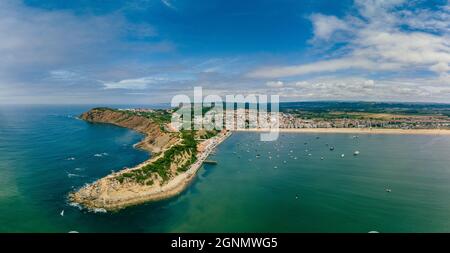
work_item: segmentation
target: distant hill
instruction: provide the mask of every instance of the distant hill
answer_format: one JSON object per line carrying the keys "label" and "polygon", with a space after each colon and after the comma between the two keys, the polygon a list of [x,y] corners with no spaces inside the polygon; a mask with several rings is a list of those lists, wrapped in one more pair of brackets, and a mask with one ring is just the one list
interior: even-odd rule
{"label": "distant hill", "polygon": [[325,102],[286,102],[280,103],[280,111],[287,112],[293,110],[300,110],[310,112],[328,112],[332,111],[351,112],[385,113],[410,114],[420,114],[443,115],[450,116],[450,104],[424,103],[402,103],[380,102],[349,102],[327,101]]}

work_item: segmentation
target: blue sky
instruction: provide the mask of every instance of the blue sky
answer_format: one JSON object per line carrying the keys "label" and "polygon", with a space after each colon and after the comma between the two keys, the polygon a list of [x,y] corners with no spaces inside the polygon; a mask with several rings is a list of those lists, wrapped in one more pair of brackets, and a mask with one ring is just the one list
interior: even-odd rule
{"label": "blue sky", "polygon": [[446,0],[435,1],[373,0],[324,1],[320,0],[235,1],[199,0],[158,0],[104,1],[96,0],[63,1],[55,0],[5,0],[0,3],[0,91],[0,103],[152,103],[169,102],[175,94],[190,94],[195,86],[202,86],[205,94],[279,94],[282,101],[338,100],[445,102],[450,102],[450,2]]}

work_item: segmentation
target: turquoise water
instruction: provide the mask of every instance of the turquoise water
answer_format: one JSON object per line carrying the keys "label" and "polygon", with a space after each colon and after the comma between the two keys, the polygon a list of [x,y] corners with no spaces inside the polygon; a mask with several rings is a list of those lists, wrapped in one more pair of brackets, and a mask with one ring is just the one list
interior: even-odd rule
{"label": "turquoise water", "polygon": [[[90,107],[34,106],[2,106],[0,112],[0,232],[67,232],[73,230],[81,232],[329,232],[366,232],[374,230],[382,232],[450,232],[450,136],[376,135],[359,135],[358,139],[348,134],[282,134],[277,142],[260,143],[258,133],[236,133],[219,146],[215,155],[210,158],[218,161],[218,165],[205,165],[191,186],[181,195],[169,200],[132,207],[116,213],[90,213],[68,205],[65,198],[71,190],[125,166],[131,166],[148,158],[148,154],[131,147],[143,137],[126,129],[103,124],[91,124],[78,120],[74,117]],[[326,144],[334,146],[335,150],[331,152]],[[352,155],[355,150],[361,151],[359,156]],[[59,215],[64,210],[64,216]]]}

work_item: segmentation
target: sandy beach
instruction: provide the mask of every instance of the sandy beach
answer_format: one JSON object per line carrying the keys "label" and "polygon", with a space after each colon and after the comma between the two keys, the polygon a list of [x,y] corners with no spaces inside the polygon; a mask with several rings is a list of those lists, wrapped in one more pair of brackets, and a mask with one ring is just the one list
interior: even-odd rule
{"label": "sandy beach", "polygon": [[[166,199],[177,195],[186,189],[195,177],[196,173],[201,167],[203,163],[214,149],[227,138],[231,135],[231,131],[227,133],[207,140],[204,151],[197,154],[197,161],[185,172],[180,174],[169,180],[166,184],[149,186],[131,185],[118,188],[111,186],[108,180],[119,174],[132,170],[138,169],[158,158],[156,157],[146,161],[134,167],[115,173],[109,175],[99,180],[93,184],[86,186],[76,193],[71,196],[73,202],[93,210],[103,209],[109,211],[118,210],[130,206],[146,202]],[[86,200],[87,198],[76,196],[85,191],[89,194],[93,191],[98,193],[93,196],[99,195],[95,198]],[[102,192],[98,195],[99,190]]]}
{"label": "sandy beach", "polygon": [[[358,134],[395,134],[418,135],[450,135],[450,129],[389,129],[371,128],[373,129],[367,128],[279,128],[279,133],[335,133]],[[275,129],[239,129],[233,131],[240,132],[264,132],[275,131]]]}

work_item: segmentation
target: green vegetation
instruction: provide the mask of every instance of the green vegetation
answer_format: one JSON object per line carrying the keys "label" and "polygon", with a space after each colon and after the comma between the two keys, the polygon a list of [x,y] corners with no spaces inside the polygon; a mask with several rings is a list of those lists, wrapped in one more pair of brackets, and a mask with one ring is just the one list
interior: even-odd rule
{"label": "green vegetation", "polygon": [[164,126],[171,121],[172,114],[172,110],[160,109],[154,109],[146,111],[147,110],[139,110],[135,111],[129,110],[121,110],[104,107],[100,107],[96,108],[93,108],[93,110],[102,111],[107,111],[123,113],[124,117],[121,117],[119,121],[123,121],[127,119],[132,116],[138,116],[147,118],[158,124],[159,124],[161,130],[165,132]]}
{"label": "green vegetation", "polygon": [[303,119],[319,119],[323,120],[342,119],[363,119],[367,118],[367,114],[359,113],[339,112],[335,111],[325,112],[314,112],[298,110],[293,110],[289,112],[296,116]]}
{"label": "green vegetation", "polygon": [[137,112],[136,114],[140,116],[143,116],[152,120],[157,123],[162,124],[170,123],[172,115],[168,110],[158,109],[156,110],[155,110],[147,112]]}
{"label": "green vegetation", "polygon": [[145,166],[140,169],[124,173],[115,178],[121,183],[128,179],[144,185],[152,185],[153,183],[152,175],[156,173],[162,178],[163,182],[167,181],[172,175],[170,168],[173,162],[181,162],[182,159],[188,156],[186,160],[182,164],[178,164],[177,171],[182,172],[187,170],[191,164],[195,163],[197,151],[197,142],[195,139],[195,132],[191,131],[184,131],[181,133],[182,137],[182,143],[171,147],[171,148],[164,152],[164,155],[152,163]]}
{"label": "green vegetation", "polygon": [[106,110],[115,111],[117,110],[106,107],[95,107],[97,108],[93,108],[92,110],[103,111],[108,111]]}
{"label": "green vegetation", "polygon": [[203,139],[209,139],[216,136],[218,133],[218,131],[216,130],[208,130],[206,131],[204,132],[206,133],[201,134],[199,137]]}
{"label": "green vegetation", "polygon": [[284,112],[293,113],[301,111],[310,113],[311,117],[317,115],[317,117],[326,116],[332,112],[363,113],[380,113],[404,115],[441,115],[450,116],[450,104],[424,103],[400,103],[378,102],[337,102],[294,102],[280,103],[280,111]]}

